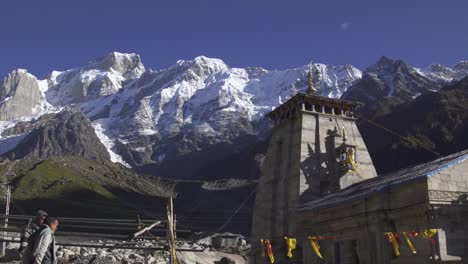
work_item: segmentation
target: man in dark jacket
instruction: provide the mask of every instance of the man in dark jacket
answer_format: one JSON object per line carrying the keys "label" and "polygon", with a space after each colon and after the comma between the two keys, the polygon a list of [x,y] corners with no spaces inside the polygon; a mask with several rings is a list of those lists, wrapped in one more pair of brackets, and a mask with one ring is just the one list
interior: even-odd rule
{"label": "man in dark jacket", "polygon": [[39,210],[38,210],[36,214],[35,220],[31,219],[30,219],[27,226],[22,234],[20,244],[19,251],[21,255],[24,255],[26,249],[28,245],[28,241],[30,236],[36,231],[38,230],[43,223],[45,218],[47,217],[47,213],[45,211]]}

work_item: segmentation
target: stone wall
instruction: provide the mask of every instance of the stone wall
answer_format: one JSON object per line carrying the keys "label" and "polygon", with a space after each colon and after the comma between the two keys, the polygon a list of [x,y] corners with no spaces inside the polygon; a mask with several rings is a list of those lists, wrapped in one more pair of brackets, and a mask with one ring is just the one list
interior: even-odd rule
{"label": "stone wall", "polygon": [[[303,200],[311,200],[337,190],[342,189],[354,183],[377,176],[377,174],[365,144],[353,118],[307,111],[303,111],[300,160],[301,164],[300,179],[300,193],[304,195]],[[331,137],[330,133],[336,128],[341,135],[343,127],[345,128],[347,141],[345,143],[357,146],[356,151],[357,157],[357,173],[347,173],[343,175],[338,172],[336,165],[336,156],[335,149],[343,143],[342,137]],[[328,189],[325,185],[329,185]]]}
{"label": "stone wall", "polygon": [[466,200],[466,194],[468,194],[468,160],[463,162],[455,165],[432,176],[428,178],[429,199],[435,203],[442,203],[449,204],[456,201],[461,200]]}
{"label": "stone wall", "polygon": [[[338,185],[338,189],[359,181],[376,176],[376,172],[359,131],[356,126],[354,118],[308,111],[301,111],[299,115],[282,121],[273,128],[272,135],[262,167],[256,199],[254,211],[252,236],[253,251],[255,256],[260,254],[259,239],[271,239],[275,252],[285,252],[284,236],[297,236],[297,206],[302,202],[309,201],[327,194],[332,190],[331,185]],[[344,126],[347,134],[347,144],[357,145],[357,154],[358,158],[357,173],[338,175],[336,165],[336,148],[343,142],[342,138],[329,136],[335,128],[341,133]],[[285,259],[284,254],[279,256],[278,262]],[[344,178],[347,185],[339,186]]]}
{"label": "stone wall", "polygon": [[[300,212],[301,222],[299,226],[303,229],[300,233],[304,235],[300,238],[304,247],[303,257],[303,263],[377,263],[381,264],[392,263],[425,263],[434,251],[427,240],[419,238],[413,240],[414,244],[418,251],[416,255],[412,254],[406,244],[401,245],[401,254],[398,258],[394,256],[393,250],[386,240],[384,232],[396,231],[401,235],[403,231],[422,230],[429,228],[430,220],[426,212],[428,207],[427,188],[427,183],[425,179],[390,188],[365,199],[356,201],[351,201],[342,205],[316,211],[308,211]],[[336,240],[321,243],[321,249],[324,260],[320,260],[314,253],[307,240],[309,235],[336,236]]]}
{"label": "stone wall", "polygon": [[262,167],[256,196],[252,226],[252,248],[255,263],[262,263],[263,260],[255,259],[260,256],[260,239],[267,239],[271,240],[275,251],[279,251],[284,250],[283,236],[287,235],[294,236],[296,233],[296,229],[295,221],[290,221],[296,219],[296,210],[299,194],[299,160],[301,133],[301,117],[292,119],[286,120],[274,127],[272,135]]}
{"label": "stone wall", "polygon": [[468,217],[468,160],[438,173],[428,178],[428,194],[433,211],[434,224],[439,228],[438,243],[441,259],[445,261],[461,261],[463,257],[468,260]]}

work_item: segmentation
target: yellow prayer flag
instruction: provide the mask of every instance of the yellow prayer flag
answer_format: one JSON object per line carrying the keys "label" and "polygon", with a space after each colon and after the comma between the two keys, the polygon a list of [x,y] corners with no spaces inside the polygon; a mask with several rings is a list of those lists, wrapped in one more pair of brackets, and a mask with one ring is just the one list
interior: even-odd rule
{"label": "yellow prayer flag", "polygon": [[290,259],[291,258],[293,257],[292,253],[293,252],[291,251],[296,249],[296,239],[294,238],[289,238],[285,236],[284,238],[286,242],[287,248],[287,255]]}
{"label": "yellow prayer flag", "polygon": [[389,242],[392,246],[394,250],[394,252],[396,256],[400,256],[399,247],[398,241],[397,241],[393,232],[386,232],[385,235],[386,235]]}
{"label": "yellow prayer flag", "polygon": [[403,232],[403,235],[408,245],[412,251],[413,254],[416,254],[417,253],[415,248],[414,247],[407,234],[407,232]]}
{"label": "yellow prayer flag", "polygon": [[264,246],[265,248],[264,242],[264,241],[265,240],[261,239],[261,256],[264,257],[265,255]]}
{"label": "yellow prayer flag", "polygon": [[319,256],[322,260],[323,258],[320,252],[320,247],[318,243],[318,240],[320,240],[316,237],[309,237],[310,242],[312,247],[314,251],[317,254],[318,258]]}
{"label": "yellow prayer flag", "polygon": [[438,229],[427,229],[429,230],[424,230],[423,232],[423,236],[427,238],[432,244],[433,245],[435,245],[435,240],[432,238],[436,233],[437,235]]}

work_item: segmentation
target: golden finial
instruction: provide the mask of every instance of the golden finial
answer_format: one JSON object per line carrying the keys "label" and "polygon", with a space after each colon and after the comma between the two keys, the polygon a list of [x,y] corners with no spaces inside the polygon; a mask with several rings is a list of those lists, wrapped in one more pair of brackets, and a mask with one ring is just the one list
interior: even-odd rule
{"label": "golden finial", "polygon": [[317,89],[313,86],[312,69],[313,64],[312,61],[311,61],[309,65],[309,70],[307,74],[308,82],[308,88],[306,92],[306,93],[311,95],[317,93]]}

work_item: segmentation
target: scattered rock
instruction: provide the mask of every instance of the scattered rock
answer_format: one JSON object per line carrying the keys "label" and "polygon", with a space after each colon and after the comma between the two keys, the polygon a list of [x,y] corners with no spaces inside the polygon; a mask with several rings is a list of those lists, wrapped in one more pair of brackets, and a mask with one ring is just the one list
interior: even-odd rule
{"label": "scattered rock", "polygon": [[0,258],[0,262],[6,262],[11,263],[12,261],[19,260],[17,261],[21,260],[21,258],[18,249],[15,248],[11,249],[6,248],[5,252],[5,256],[4,256]]}

